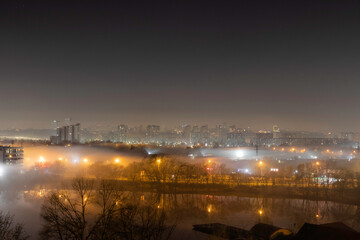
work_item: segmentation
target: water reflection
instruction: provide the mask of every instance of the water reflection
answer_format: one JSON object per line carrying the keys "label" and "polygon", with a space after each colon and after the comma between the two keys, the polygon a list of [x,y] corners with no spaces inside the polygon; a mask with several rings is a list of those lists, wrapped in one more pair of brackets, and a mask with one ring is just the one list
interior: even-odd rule
{"label": "water reflection", "polygon": [[[306,222],[318,224],[337,221],[341,221],[358,231],[360,230],[360,211],[357,205],[344,204],[326,201],[313,201],[301,199],[257,198],[189,194],[164,194],[137,192],[125,192],[127,199],[136,202],[143,202],[165,210],[172,218],[176,219],[178,226],[173,236],[176,239],[186,238],[193,239],[198,239],[199,235],[191,230],[193,224],[218,222],[248,229],[258,222],[271,224],[296,231]],[[14,214],[16,220],[25,224],[25,230],[32,235],[32,239],[37,239],[37,234],[40,229],[41,223],[39,215],[44,196],[53,190],[40,186],[31,190],[19,191],[4,191],[0,193],[0,210]]]}

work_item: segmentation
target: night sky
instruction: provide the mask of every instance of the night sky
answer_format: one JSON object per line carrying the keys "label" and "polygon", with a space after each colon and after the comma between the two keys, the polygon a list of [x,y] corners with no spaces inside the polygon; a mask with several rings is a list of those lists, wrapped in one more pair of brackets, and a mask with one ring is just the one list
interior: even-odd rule
{"label": "night sky", "polygon": [[24,1],[3,1],[0,5],[0,96],[1,106],[0,129],[11,128],[49,128],[52,120],[62,120],[69,115],[84,126],[114,126],[120,123],[131,125],[153,123],[168,127],[186,124],[218,124],[224,122],[242,127],[270,129],[274,123],[282,128],[310,130],[360,130],[360,1],[255,1],[213,1],[209,0],[169,1]]}

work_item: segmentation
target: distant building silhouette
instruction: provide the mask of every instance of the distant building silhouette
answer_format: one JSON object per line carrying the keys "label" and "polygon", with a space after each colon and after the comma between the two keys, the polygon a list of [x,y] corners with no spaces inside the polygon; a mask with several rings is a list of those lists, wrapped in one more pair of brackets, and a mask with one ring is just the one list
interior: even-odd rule
{"label": "distant building silhouette", "polygon": [[80,143],[80,123],[79,123],[72,125],[68,125],[56,128],[56,135],[50,137],[50,140],[52,144],[57,144],[76,143]]}
{"label": "distant building silhouette", "polygon": [[118,125],[118,141],[121,142],[126,142],[129,130],[128,126],[124,124],[120,124],[122,125]]}

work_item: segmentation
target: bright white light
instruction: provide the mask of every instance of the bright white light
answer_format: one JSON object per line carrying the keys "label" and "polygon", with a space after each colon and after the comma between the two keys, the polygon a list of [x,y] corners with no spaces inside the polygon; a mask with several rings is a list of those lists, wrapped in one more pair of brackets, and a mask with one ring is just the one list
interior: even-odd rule
{"label": "bright white light", "polygon": [[43,163],[45,162],[45,158],[42,156],[40,156],[39,159],[40,162]]}
{"label": "bright white light", "polygon": [[236,171],[240,173],[250,174],[250,170],[246,168],[247,169],[242,169],[240,168]]}
{"label": "bright white light", "polygon": [[239,158],[243,157],[244,155],[244,154],[243,150],[237,150],[236,153],[236,157]]}
{"label": "bright white light", "polygon": [[1,177],[5,174],[5,170],[1,165],[0,167],[0,177]]}

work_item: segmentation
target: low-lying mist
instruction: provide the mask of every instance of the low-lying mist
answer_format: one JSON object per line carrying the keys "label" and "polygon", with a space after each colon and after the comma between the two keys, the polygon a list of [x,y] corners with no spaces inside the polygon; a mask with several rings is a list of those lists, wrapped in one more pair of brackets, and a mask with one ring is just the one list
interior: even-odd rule
{"label": "low-lying mist", "polygon": [[129,152],[119,152],[114,149],[90,147],[82,146],[72,146],[68,147],[58,146],[39,146],[35,147],[24,147],[24,168],[27,169],[31,168],[39,164],[53,164],[56,162],[61,162],[70,167],[76,166],[76,164],[90,164],[95,162],[99,162],[118,163],[122,165],[127,165],[132,162],[141,160],[143,156]]}
{"label": "low-lying mist", "polygon": [[37,146],[33,147],[24,147],[24,163],[17,165],[0,165],[0,191],[14,191],[39,188],[44,185],[54,187],[60,186],[62,180],[85,175],[90,167],[97,163],[100,163],[105,165],[110,164],[121,167],[124,167],[135,161],[140,161],[143,157],[141,154],[123,151],[124,152],[117,151],[113,149],[79,146],[64,147],[62,146]]}

